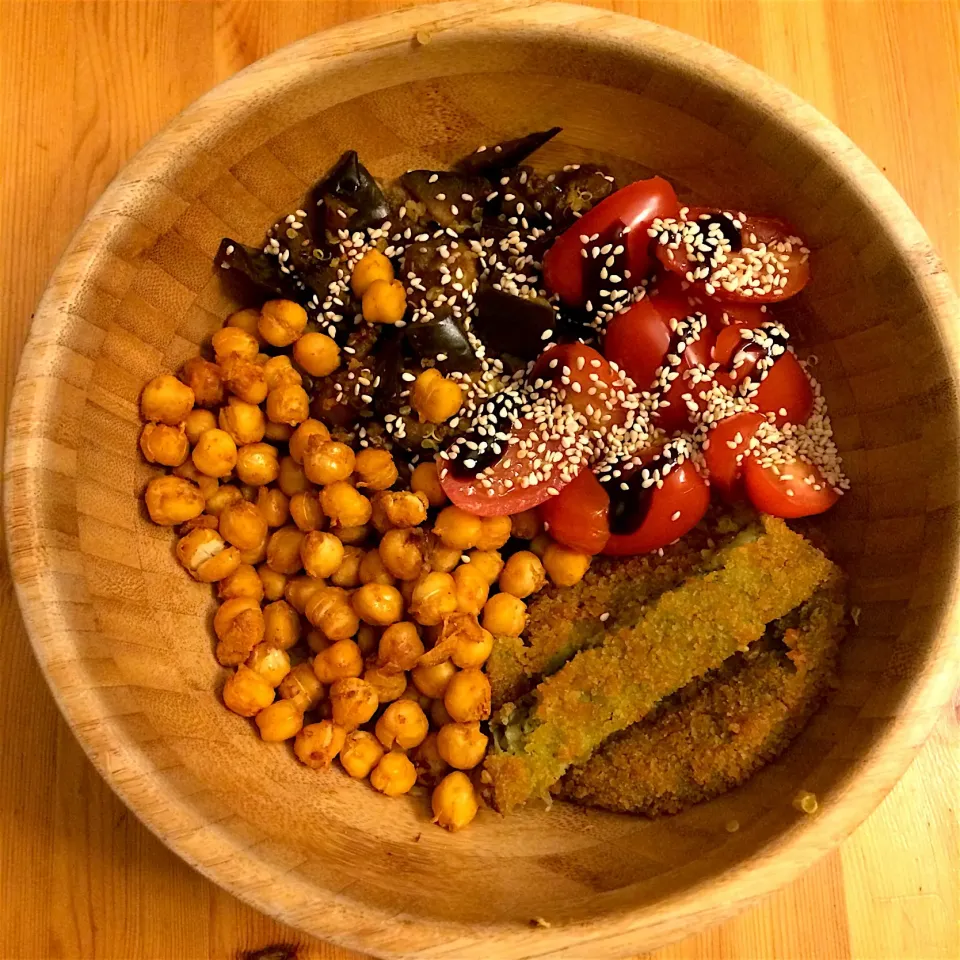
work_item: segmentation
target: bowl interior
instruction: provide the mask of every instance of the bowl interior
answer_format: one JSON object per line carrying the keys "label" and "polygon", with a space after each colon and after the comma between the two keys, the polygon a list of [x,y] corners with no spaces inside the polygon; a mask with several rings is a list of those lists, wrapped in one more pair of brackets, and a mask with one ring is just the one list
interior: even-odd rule
{"label": "bowl interior", "polygon": [[[924,247],[911,256],[882,205],[852,173],[841,137],[835,148],[789,95],[766,89],[751,99],[728,78],[749,68],[684,38],[634,21],[614,31],[594,12],[581,12],[581,29],[555,30],[527,19],[438,32],[428,46],[411,45],[395,22],[366,53],[347,30],[328,41],[308,40],[245,73],[190,111],[140,157],[92,216],[46,297],[21,375],[17,409],[35,413],[13,436],[43,458],[16,462],[28,512],[11,523],[16,571],[31,630],[55,691],[101,769],[148,824],[203,871],[288,921],[383,953],[435,948],[459,936],[457,956],[484,955],[484,935],[511,935],[499,956],[519,956],[572,944],[612,934],[608,951],[652,946],[662,934],[651,928],[640,945],[628,931],[670,904],[678,916],[698,902],[702,915],[719,916],[730,906],[720,884],[777,856],[803,864],[865,816],[907,762],[916,742],[891,746],[909,714],[914,742],[938,704],[918,704],[954,594],[958,409],[941,328],[924,279]],[[390,802],[336,770],[318,774],[297,764],[288,745],[267,745],[218,701],[223,674],[211,655],[211,589],[187,581],[173,555],[174,535],[145,521],[140,494],[153,471],[139,457],[137,403],[143,382],[191,357],[237,303],[212,268],[222,235],[253,244],[346,149],[355,149],[374,174],[387,179],[413,166],[440,166],[479,145],[557,123],[565,129],[537,158],[543,167],[584,160],[608,163],[622,178],[661,173],[685,197],[787,216],[814,247],[814,281],[792,309],[828,400],[854,489],[825,523],[849,574],[860,623],[844,646],[841,688],[785,756],[735,792],[676,816],[651,822],[556,804],[502,819],[488,812],[462,835],[431,827],[423,798]],[[790,806],[799,787],[816,792],[823,811],[817,828]],[[534,917],[550,922],[550,931],[529,929]]]}

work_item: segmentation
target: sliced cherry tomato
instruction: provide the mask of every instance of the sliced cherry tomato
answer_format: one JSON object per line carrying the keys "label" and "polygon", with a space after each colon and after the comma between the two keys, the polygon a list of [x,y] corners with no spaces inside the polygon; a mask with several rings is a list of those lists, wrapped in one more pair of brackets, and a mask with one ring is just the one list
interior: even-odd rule
{"label": "sliced cherry tomato", "polygon": [[[441,458],[437,461],[440,474],[441,486],[453,504],[472,514],[484,517],[510,515],[538,506],[564,488],[574,477],[564,480],[555,469],[548,481],[522,486],[521,481],[530,475],[533,461],[530,457],[519,458],[516,454],[516,444],[510,444],[502,459],[481,476],[462,478],[455,476],[447,462]],[[567,452],[560,437],[547,437],[541,441],[543,449],[538,449],[538,460],[550,457],[564,458]],[[530,420],[524,420],[514,433],[518,441],[526,437],[537,428]]]}
{"label": "sliced cherry tomato", "polygon": [[744,458],[743,469],[743,479],[748,497],[758,511],[787,519],[815,515],[825,512],[839,500],[840,495],[825,482],[822,473],[817,467],[802,461],[793,461],[786,465],[764,466],[755,455]]}
{"label": "sliced cherry tomato", "polygon": [[564,400],[596,426],[607,427],[624,424],[627,412],[617,395],[625,390],[624,380],[616,373],[602,354],[593,348],[581,343],[553,345],[538,358],[528,380],[535,383],[538,379],[564,393]]}
{"label": "sliced cherry tomato", "polygon": [[615,192],[585,214],[557,238],[544,257],[543,266],[544,281],[548,290],[559,295],[562,301],[570,305],[582,305],[591,293],[583,288],[586,259],[580,254],[584,246],[581,236],[605,235],[619,222],[630,229],[626,239],[627,262],[633,284],[638,284],[648,273],[651,265],[650,240],[646,231],[655,218],[677,218],[679,207],[673,187],[659,176],[633,183]]}
{"label": "sliced cherry tomato", "polygon": [[[659,294],[642,299],[610,321],[604,343],[604,351],[609,360],[615,363],[636,383],[640,391],[652,389],[657,371],[665,361],[671,338],[671,320],[684,318],[692,312],[686,300],[664,294]],[[684,429],[691,421],[683,394],[698,395],[685,375],[695,364],[708,365],[711,361],[714,334],[705,329],[699,340],[688,345],[683,354],[679,368],[680,376],[671,383],[663,397],[669,405],[659,409],[652,419],[667,432]]]}
{"label": "sliced cherry tomato", "polygon": [[609,499],[607,492],[591,470],[584,470],[563,489],[558,496],[552,497],[540,505],[540,514],[551,537],[567,547],[593,555],[601,552],[610,536],[608,521]]}
{"label": "sliced cherry tomato", "polygon": [[611,534],[602,552],[607,555],[621,556],[647,553],[669,544],[685,534],[697,524],[706,512],[710,498],[710,487],[691,460],[687,460],[672,469],[664,479],[662,487],[654,487],[646,494],[649,498],[649,505],[644,519],[637,530],[628,534]]}
{"label": "sliced cherry tomato", "polygon": [[743,491],[741,482],[742,464],[739,458],[748,451],[750,442],[765,419],[760,413],[742,412],[721,420],[710,429],[704,451],[704,455],[711,485],[728,501],[740,499]]}
{"label": "sliced cherry tomato", "polygon": [[718,335],[731,324],[754,328],[771,319],[771,315],[762,304],[730,301],[723,302],[707,294],[702,281],[692,283],[669,271],[663,271],[657,278],[656,289],[659,294],[685,299],[689,306],[691,312],[701,312],[707,317],[709,328]]}
{"label": "sliced cherry tomato", "polygon": [[[748,285],[729,290],[716,283],[712,294],[718,301],[731,302],[766,303],[786,300],[802,290],[810,277],[809,255],[793,228],[784,220],[772,217],[748,216],[742,223],[739,233],[739,251],[735,249],[728,255],[728,264],[735,266],[747,260],[741,250],[769,253],[771,263],[776,256],[778,268],[786,278],[785,286],[775,286],[765,291]],[[690,259],[683,243],[676,251],[666,244],[656,244],[656,256],[667,269],[684,277],[698,264]],[[704,208],[690,208],[685,216],[687,221],[709,218],[722,225],[724,235],[733,240],[737,232],[731,221],[725,217],[723,211]],[[778,247],[790,243],[790,252]],[[704,284],[703,290],[709,294],[704,281],[695,281]]]}

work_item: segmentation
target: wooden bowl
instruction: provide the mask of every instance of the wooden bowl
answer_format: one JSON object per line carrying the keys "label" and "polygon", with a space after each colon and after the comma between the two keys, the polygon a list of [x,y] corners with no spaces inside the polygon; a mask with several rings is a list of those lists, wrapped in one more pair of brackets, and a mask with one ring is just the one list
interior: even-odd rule
{"label": "wooden bowl", "polygon": [[[793,877],[856,828],[907,767],[951,692],[956,661],[958,500],[957,302],[921,227],[874,166],[815,111],[747,65],[698,41],[645,22],[582,7],[486,2],[429,7],[356,23],[304,40],[256,64],[202,98],[148,145],[122,172],[84,222],[41,301],[19,374],[10,422],[7,516],[13,569],[25,621],[55,697],[96,767],[139,817],[184,859],[237,896],[310,933],[384,956],[487,958],[618,956],[650,949],[728,914]],[[234,305],[214,275],[212,257],[223,234],[254,244],[346,148],[356,148],[374,173],[389,177],[413,165],[440,165],[477,145],[557,123],[565,130],[540,158],[545,165],[587,159],[607,162],[624,177],[659,172],[686,195],[789,216],[815,247],[815,279],[802,298],[802,328],[828,397],[854,488],[829,520],[849,574],[860,625],[843,648],[842,687],[785,756],[733,794],[656,822],[557,805],[502,819],[489,812],[458,836],[430,826],[423,800],[390,801],[334,770],[320,774],[296,764],[287,745],[267,745],[218,701],[223,674],[211,655],[211,590],[188,581],[174,559],[172,534],[145,521],[140,495],[152,471],[138,455],[138,396],[144,381],[192,356]],[[790,805],[799,787],[817,793],[821,810],[808,817]]]}

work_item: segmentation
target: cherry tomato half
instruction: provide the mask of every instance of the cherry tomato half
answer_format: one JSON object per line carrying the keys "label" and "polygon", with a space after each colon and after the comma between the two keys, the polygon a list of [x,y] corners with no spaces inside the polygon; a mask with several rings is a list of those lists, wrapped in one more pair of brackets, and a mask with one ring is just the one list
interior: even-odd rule
{"label": "cherry tomato half", "polygon": [[624,424],[627,412],[617,394],[625,390],[625,381],[613,369],[603,355],[593,348],[582,343],[570,343],[552,346],[538,358],[528,379],[534,383],[539,379],[558,390],[564,391],[564,401],[588,418],[593,425],[607,427]]}
{"label": "cherry tomato half", "polygon": [[646,231],[655,218],[677,218],[679,207],[673,187],[660,176],[632,183],[615,192],[585,214],[559,237],[545,254],[543,265],[544,282],[548,290],[559,295],[562,301],[570,305],[582,305],[590,293],[584,289],[584,266],[587,262],[580,253],[584,245],[581,236],[604,235],[619,221],[629,228],[625,243],[632,284],[636,284],[646,276],[651,265],[650,240]]}
{"label": "cherry tomato half", "polygon": [[611,534],[602,552],[607,555],[621,556],[647,553],[669,544],[685,534],[697,524],[706,512],[710,498],[710,487],[692,461],[686,460],[671,470],[663,481],[662,488],[653,487],[649,494],[650,499],[646,516],[637,530],[629,534]]}
{"label": "cherry tomato half", "polygon": [[750,442],[765,419],[760,413],[742,412],[721,420],[710,429],[704,451],[704,456],[711,484],[727,501],[740,499],[743,491],[741,482],[742,464],[738,459],[749,450]]}
{"label": "cherry tomato half", "polygon": [[[561,491],[574,477],[564,481],[556,471],[547,481],[521,487],[521,480],[530,475],[532,464],[531,457],[518,458],[515,443],[509,445],[503,458],[481,477],[460,478],[454,475],[448,463],[441,458],[437,460],[442,488],[453,504],[472,514],[484,517],[510,515],[535,507],[556,494],[549,491]],[[538,458],[542,459],[548,455],[565,456],[565,450],[560,437],[547,437],[542,442],[542,449],[538,449]],[[513,432],[518,441],[526,437],[536,428],[532,421],[526,420]]]}
{"label": "cherry tomato half", "polygon": [[818,468],[803,461],[796,461],[776,467],[764,466],[756,456],[744,457],[743,478],[748,497],[758,511],[787,519],[804,517],[823,513],[838,501],[840,495],[827,484]]}
{"label": "cherry tomato half", "polygon": [[609,496],[591,470],[584,470],[557,495],[540,505],[540,514],[551,537],[569,548],[593,555],[601,552],[610,535],[608,522]]}
{"label": "cherry tomato half", "polygon": [[[753,286],[728,290],[717,284],[713,296],[720,301],[759,304],[786,300],[803,289],[810,277],[809,252],[804,253],[795,231],[784,219],[750,215],[743,221],[740,231],[740,248],[755,251],[764,249],[774,253],[776,245],[792,240],[790,252],[777,253],[781,269],[786,277],[786,285],[763,292]],[[683,245],[675,250],[664,244],[655,244],[656,256],[667,269],[683,277],[691,270],[691,262]],[[686,217],[687,221],[708,217],[726,220],[722,211],[705,208],[689,208]],[[735,265],[746,260],[742,252],[733,251],[728,256],[728,264]],[[735,231],[731,223],[724,233]],[[697,281],[699,290],[702,281]]]}

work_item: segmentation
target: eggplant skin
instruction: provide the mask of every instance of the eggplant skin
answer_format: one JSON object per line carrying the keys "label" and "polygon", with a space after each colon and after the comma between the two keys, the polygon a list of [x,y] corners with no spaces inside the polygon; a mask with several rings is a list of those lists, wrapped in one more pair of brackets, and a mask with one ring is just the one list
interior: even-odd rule
{"label": "eggplant skin", "polygon": [[484,198],[493,190],[490,182],[484,178],[470,177],[454,172],[423,170],[411,170],[401,176],[400,183],[415,200],[423,204],[429,218],[443,228],[457,228],[461,230],[473,223],[479,222],[483,214]]}
{"label": "eggplant skin", "polygon": [[381,222],[390,216],[390,207],[382,189],[368,170],[359,160],[357,151],[351,150],[344,153],[338,162],[326,177],[315,186],[312,192],[313,205],[331,196],[355,212],[340,225],[354,231]]}
{"label": "eggplant skin", "polygon": [[480,152],[474,152],[455,163],[453,169],[460,174],[471,176],[486,176],[519,165],[541,147],[560,133],[563,128],[556,126],[544,131],[532,132],[524,136],[499,143]]}

